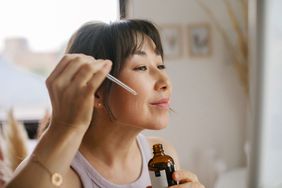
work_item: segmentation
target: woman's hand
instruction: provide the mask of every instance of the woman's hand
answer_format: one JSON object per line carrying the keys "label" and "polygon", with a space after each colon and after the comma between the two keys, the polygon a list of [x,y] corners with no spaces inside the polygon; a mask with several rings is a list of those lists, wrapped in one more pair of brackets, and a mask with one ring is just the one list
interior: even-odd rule
{"label": "woman's hand", "polygon": [[179,185],[170,186],[169,188],[205,188],[199,181],[196,175],[190,172],[182,170],[178,170],[173,173],[173,179],[178,182],[179,182]]}
{"label": "woman's hand", "polygon": [[97,60],[90,56],[79,54],[66,54],[58,64],[54,70],[47,79],[46,82],[52,105],[52,115],[51,126],[61,126],[78,130],[86,131],[91,121],[94,105],[95,93],[105,78],[106,74],[110,71],[112,62],[109,60]]}

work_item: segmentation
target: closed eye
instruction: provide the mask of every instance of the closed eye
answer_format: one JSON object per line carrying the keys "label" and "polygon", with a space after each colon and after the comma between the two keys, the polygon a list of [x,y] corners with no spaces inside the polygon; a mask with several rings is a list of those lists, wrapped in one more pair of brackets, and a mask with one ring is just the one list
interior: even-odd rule
{"label": "closed eye", "polygon": [[162,65],[158,65],[157,68],[161,70],[166,69],[166,67],[163,63]]}
{"label": "closed eye", "polygon": [[141,71],[146,71],[147,69],[147,67],[145,66],[140,66],[135,68],[132,70]]}

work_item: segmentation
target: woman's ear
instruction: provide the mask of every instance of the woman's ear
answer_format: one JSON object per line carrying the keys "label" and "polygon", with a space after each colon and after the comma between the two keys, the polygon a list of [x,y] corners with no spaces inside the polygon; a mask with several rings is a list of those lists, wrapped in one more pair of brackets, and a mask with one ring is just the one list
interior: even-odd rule
{"label": "woman's ear", "polygon": [[98,90],[95,94],[95,98],[94,107],[98,109],[102,108],[103,106],[103,98],[100,91]]}

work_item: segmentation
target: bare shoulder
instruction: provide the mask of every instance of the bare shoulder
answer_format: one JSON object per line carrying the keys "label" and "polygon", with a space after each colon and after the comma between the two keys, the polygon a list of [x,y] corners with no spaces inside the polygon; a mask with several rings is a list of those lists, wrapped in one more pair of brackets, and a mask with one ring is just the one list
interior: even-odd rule
{"label": "bare shoulder", "polygon": [[168,142],[164,139],[159,137],[147,137],[151,147],[155,144],[162,144],[163,147],[166,154],[171,156],[174,160],[177,167],[178,168],[180,168],[179,158],[178,157],[177,152],[173,145]]}
{"label": "bare shoulder", "polygon": [[70,169],[67,173],[65,177],[65,179],[63,187],[68,188],[81,188],[83,187],[80,179],[77,173],[71,168]]}

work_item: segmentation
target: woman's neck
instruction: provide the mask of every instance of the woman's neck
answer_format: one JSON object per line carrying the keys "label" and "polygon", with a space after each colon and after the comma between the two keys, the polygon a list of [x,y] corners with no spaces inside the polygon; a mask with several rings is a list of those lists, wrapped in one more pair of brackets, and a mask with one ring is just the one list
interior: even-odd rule
{"label": "woman's neck", "polygon": [[[140,175],[142,167],[142,155],[138,145],[136,137],[140,133],[140,129],[129,126],[125,126],[124,124],[104,121],[103,122],[95,121],[95,125],[90,126],[85,135],[82,142],[80,147],[80,151],[89,162],[103,177],[112,182],[118,184],[126,184],[135,181]],[[127,174],[126,176],[123,174]]]}
{"label": "woman's neck", "polygon": [[80,150],[84,155],[93,157],[97,160],[101,161],[110,166],[114,166],[116,163],[125,162],[127,159],[132,160],[136,155],[140,155],[138,144],[136,139],[137,135],[143,130],[134,127],[123,125],[121,123],[106,121],[102,123],[96,121],[94,125],[90,126],[86,133],[84,137],[81,145]]}

